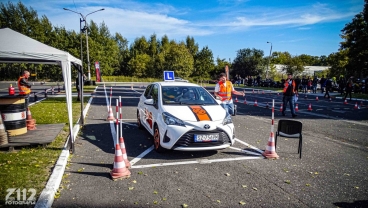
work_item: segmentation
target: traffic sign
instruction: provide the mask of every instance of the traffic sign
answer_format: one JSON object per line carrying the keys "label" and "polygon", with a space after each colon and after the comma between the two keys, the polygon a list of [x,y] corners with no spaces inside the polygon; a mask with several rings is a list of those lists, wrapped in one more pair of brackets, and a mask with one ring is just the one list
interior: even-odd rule
{"label": "traffic sign", "polygon": [[164,71],[164,81],[174,81],[175,80],[174,71]]}

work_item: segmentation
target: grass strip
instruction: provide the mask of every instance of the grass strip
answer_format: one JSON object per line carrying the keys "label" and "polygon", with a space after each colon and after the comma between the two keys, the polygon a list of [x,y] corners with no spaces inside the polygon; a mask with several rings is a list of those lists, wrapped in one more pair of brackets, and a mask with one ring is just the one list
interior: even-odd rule
{"label": "grass strip", "polygon": [[[20,190],[34,188],[37,192],[36,197],[38,197],[45,186],[56,162],[60,154],[69,133],[68,120],[68,116],[65,98],[49,98],[37,104],[30,107],[32,114],[32,118],[37,120],[37,124],[49,124],[64,123],[65,126],[53,142],[44,147],[42,146],[29,146],[12,152],[8,152],[7,149],[3,149],[0,153],[0,207],[4,205],[8,187],[9,188],[15,188]],[[76,123],[80,115],[80,104],[74,97],[72,106],[73,110],[73,123]],[[87,102],[89,98],[86,97],[83,101]],[[26,197],[30,197],[30,192],[28,192]],[[13,197],[17,195],[14,192]]]}

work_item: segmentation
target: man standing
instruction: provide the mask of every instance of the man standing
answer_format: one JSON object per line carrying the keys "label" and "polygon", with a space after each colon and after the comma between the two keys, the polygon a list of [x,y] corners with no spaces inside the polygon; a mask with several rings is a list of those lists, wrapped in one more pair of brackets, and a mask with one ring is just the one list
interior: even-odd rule
{"label": "man standing", "polygon": [[28,79],[30,75],[31,74],[27,71],[24,71],[22,75],[22,76],[19,77],[18,82],[19,95],[26,96],[28,96],[31,92],[31,85],[28,81]]}
{"label": "man standing", "polygon": [[320,79],[321,93],[324,93],[325,88],[325,84],[326,80],[324,77],[324,76],[323,74],[321,79]]}
{"label": "man standing", "polygon": [[327,97],[329,100],[330,96],[329,91],[331,91],[332,87],[332,82],[329,77],[326,77],[325,86],[325,92],[324,97],[325,99],[327,95],[329,97]]}
{"label": "man standing", "polygon": [[292,74],[288,74],[288,77],[284,84],[283,95],[283,108],[282,115],[285,116],[285,112],[287,103],[289,102],[292,115],[293,118],[297,116],[295,113],[295,106],[294,108],[295,103],[294,96],[296,92],[297,94],[296,88],[296,84],[294,80],[292,78]]}
{"label": "man standing", "polygon": [[221,100],[222,101],[221,106],[231,115],[235,115],[235,111],[233,101],[231,95],[232,94],[243,96],[245,96],[245,93],[243,92],[239,92],[235,90],[231,82],[229,81],[227,81],[226,75],[225,73],[221,73],[219,77],[219,82],[216,84],[215,89],[214,96],[215,94],[216,98]]}
{"label": "man standing", "polygon": [[317,76],[314,76],[314,78],[312,82],[312,90],[315,95],[317,93],[316,89],[317,91],[317,87],[318,81]]}
{"label": "man standing", "polygon": [[25,97],[25,102],[26,114],[28,114],[28,110],[29,99],[29,95],[31,92],[31,85],[28,81],[30,74],[28,71],[24,71],[22,75],[22,76],[19,77],[18,82],[19,95]]}

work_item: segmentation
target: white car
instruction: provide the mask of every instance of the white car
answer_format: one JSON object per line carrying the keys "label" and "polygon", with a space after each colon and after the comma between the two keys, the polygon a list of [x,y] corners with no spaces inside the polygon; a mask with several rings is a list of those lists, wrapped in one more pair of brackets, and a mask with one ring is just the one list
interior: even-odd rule
{"label": "white car", "polygon": [[180,77],[175,77],[175,79],[174,80],[178,82],[190,82],[187,80],[183,79]]}
{"label": "white car", "polygon": [[235,134],[233,125],[231,115],[226,112],[206,89],[195,84],[182,82],[158,82],[148,85],[145,91],[141,96],[137,109],[137,124],[140,129],[144,128],[153,136],[155,151],[162,152],[166,150],[195,151],[217,150],[226,148],[234,144]]}

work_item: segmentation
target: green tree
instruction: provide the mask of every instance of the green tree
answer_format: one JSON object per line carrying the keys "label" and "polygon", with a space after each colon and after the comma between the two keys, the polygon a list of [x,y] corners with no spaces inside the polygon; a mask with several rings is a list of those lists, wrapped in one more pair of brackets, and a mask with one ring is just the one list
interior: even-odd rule
{"label": "green tree", "polygon": [[171,42],[171,45],[169,53],[165,56],[165,68],[168,70],[173,70],[175,73],[175,75],[180,77],[187,78],[192,74],[194,65],[194,61],[193,57],[187,48],[184,43],[176,44],[173,43],[175,42]]}
{"label": "green tree", "polygon": [[287,59],[283,65],[282,70],[283,71],[288,74],[290,73],[294,75],[296,75],[301,74],[304,70],[304,64],[302,60],[297,56],[293,56],[295,57],[289,57],[291,58]]}
{"label": "green tree", "polygon": [[344,76],[344,77],[347,76],[346,71],[346,67],[348,63],[349,60],[347,54],[347,50],[340,50],[339,52],[333,53],[328,56],[328,61],[330,68],[330,75],[333,76],[337,77]]}
{"label": "green tree", "polygon": [[194,59],[197,54],[199,50],[198,44],[196,43],[195,42],[194,38],[192,37],[187,36],[186,39],[186,46],[193,57],[194,57]]}
{"label": "green tree", "polygon": [[214,69],[214,64],[213,55],[212,51],[207,47],[209,46],[205,46],[195,55],[194,62],[194,70],[192,76],[197,77],[199,81],[203,81],[208,79],[210,78],[210,74]]}
{"label": "green tree", "polygon": [[263,71],[264,67],[263,59],[264,53],[262,50],[254,49],[246,48],[248,49],[242,49],[238,50],[237,55],[232,64],[233,71],[232,69],[231,73],[233,76],[236,74],[240,75],[242,77],[258,75]]}
{"label": "green tree", "polygon": [[118,47],[118,51],[119,50],[117,59],[120,64],[120,70],[114,75],[124,75],[128,76],[132,74],[132,72],[129,72],[127,63],[129,62],[130,58],[130,53],[127,39],[123,37],[120,33],[115,33],[114,39]]}
{"label": "green tree", "polygon": [[211,74],[210,72],[211,77],[213,80],[217,80],[220,73],[225,73],[225,68],[227,64],[230,70],[232,68],[231,65],[230,61],[226,61],[225,59],[221,59],[218,57],[217,56],[216,63],[216,64],[213,71],[212,72]]}
{"label": "green tree", "polygon": [[141,78],[146,77],[147,77],[147,67],[150,62],[150,58],[148,54],[139,54],[130,59],[130,60],[128,63],[128,67],[129,67],[132,72],[133,70],[133,76]]}
{"label": "green tree", "polygon": [[340,44],[340,50],[347,50],[348,62],[346,66],[346,70],[349,75],[353,75],[359,77],[364,77],[368,75],[368,69],[367,71],[368,63],[368,21],[367,23],[368,15],[368,0],[365,0],[364,8],[363,12],[358,13],[353,19],[351,23],[346,24],[342,30],[342,34],[340,36],[344,39]]}

